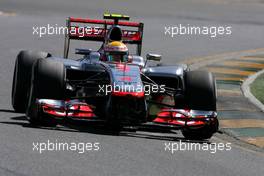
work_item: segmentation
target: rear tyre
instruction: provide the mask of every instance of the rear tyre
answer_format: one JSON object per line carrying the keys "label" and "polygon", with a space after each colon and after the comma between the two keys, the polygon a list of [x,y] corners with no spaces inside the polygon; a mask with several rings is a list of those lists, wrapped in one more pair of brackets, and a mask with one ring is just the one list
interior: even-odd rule
{"label": "rear tyre", "polygon": [[31,88],[30,93],[30,98],[27,113],[27,115],[31,124],[41,126],[56,126],[57,124],[56,120],[53,118],[47,115],[40,112],[39,111],[39,107],[37,107],[36,99],[54,99],[63,100],[65,96],[64,97],[65,87],[65,69],[63,63],[57,62],[52,60],[48,60],[40,59],[35,63],[33,71]]}
{"label": "rear tyre", "polygon": [[18,55],[15,64],[14,72],[13,76],[12,95],[12,105],[15,111],[17,112],[24,113],[26,109],[28,102],[28,91],[30,87],[31,74],[33,65],[36,60],[52,56],[50,54],[45,52],[27,51],[21,51]]}

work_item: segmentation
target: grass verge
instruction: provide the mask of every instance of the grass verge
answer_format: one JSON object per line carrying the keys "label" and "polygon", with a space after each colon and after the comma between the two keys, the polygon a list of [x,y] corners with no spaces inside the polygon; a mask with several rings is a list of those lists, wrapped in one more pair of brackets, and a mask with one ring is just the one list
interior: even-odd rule
{"label": "grass verge", "polygon": [[253,95],[261,102],[262,102],[263,105],[264,103],[264,74],[262,74],[250,85],[250,89]]}

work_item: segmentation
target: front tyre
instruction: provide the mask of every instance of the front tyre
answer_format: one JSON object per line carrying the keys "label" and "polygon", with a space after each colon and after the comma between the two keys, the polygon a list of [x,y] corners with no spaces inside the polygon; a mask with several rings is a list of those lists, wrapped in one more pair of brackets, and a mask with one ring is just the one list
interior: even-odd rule
{"label": "front tyre", "polygon": [[195,140],[203,140],[210,139],[213,135],[214,133],[218,131],[219,123],[217,119],[213,119],[215,120],[210,123],[212,124],[209,124],[201,128],[197,129],[187,129],[189,128],[184,129],[181,131],[183,135],[186,139]]}
{"label": "front tyre", "polygon": [[[186,108],[194,110],[209,111],[216,111],[216,87],[215,80],[212,74],[212,73],[204,71],[190,71],[185,73],[185,96]],[[211,138],[214,133],[218,130],[218,122],[217,118],[215,118],[208,124],[207,124],[203,127],[195,129],[186,128],[182,130],[182,133],[185,138],[195,140],[202,140]]]}
{"label": "front tyre", "polygon": [[190,71],[185,73],[185,94],[186,104],[187,108],[195,110],[214,111],[216,111],[216,91],[215,80],[212,74],[212,73],[204,71]]}
{"label": "front tyre", "polygon": [[18,55],[15,64],[14,72],[13,76],[12,93],[11,98],[12,96],[12,105],[13,107],[16,112],[24,113],[26,109],[28,102],[28,93],[29,87],[30,89],[32,67],[35,61],[39,59],[43,59],[51,56],[50,54],[45,52],[27,51],[21,51]]}
{"label": "front tyre", "polygon": [[30,98],[28,107],[27,111],[27,115],[31,124],[41,126],[56,126],[57,123],[56,123],[55,119],[47,115],[40,112],[38,106],[36,102],[37,99],[52,99],[63,100],[65,96],[65,69],[63,63],[47,59],[48,60],[40,59],[35,63],[33,71],[31,87],[30,92]]}

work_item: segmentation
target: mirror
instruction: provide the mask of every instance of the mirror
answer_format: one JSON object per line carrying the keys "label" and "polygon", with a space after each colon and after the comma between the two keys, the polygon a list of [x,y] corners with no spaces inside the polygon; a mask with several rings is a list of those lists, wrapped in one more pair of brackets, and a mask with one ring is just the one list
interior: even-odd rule
{"label": "mirror", "polygon": [[161,55],[148,53],[146,56],[146,58],[144,66],[145,68],[147,66],[147,62],[151,60],[152,61],[158,61],[158,63],[161,59]]}
{"label": "mirror", "polygon": [[149,60],[156,61],[160,61],[161,59],[161,55],[156,54],[152,54],[150,53],[146,55],[146,59]]}
{"label": "mirror", "polygon": [[75,50],[75,54],[85,55],[89,55],[92,50],[93,49],[86,49],[76,48]]}

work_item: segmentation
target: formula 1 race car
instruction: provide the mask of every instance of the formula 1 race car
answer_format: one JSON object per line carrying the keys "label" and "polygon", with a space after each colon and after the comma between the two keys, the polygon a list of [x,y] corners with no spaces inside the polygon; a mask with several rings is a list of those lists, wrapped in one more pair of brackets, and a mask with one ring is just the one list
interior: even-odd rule
{"label": "formula 1 race car", "polygon": [[[63,119],[69,119],[101,122],[111,129],[118,132],[125,126],[137,126],[147,123],[179,128],[187,139],[209,139],[218,129],[218,123],[216,109],[216,87],[214,78],[211,73],[203,71],[190,71],[187,65],[181,65],[167,66],[160,64],[161,56],[156,54],[147,54],[146,59],[141,56],[143,29],[143,23],[128,22],[129,16],[114,14],[104,14],[104,20],[84,19],[71,17],[67,19],[67,31],[65,37],[64,58],[55,57],[46,52],[22,51],[18,54],[15,65],[12,92],[12,105],[16,112],[25,113],[31,124],[39,126],[55,126]],[[70,40],[98,41],[102,43],[101,49],[95,51],[88,49],[76,49],[75,54],[84,55],[79,59],[68,59]],[[127,45],[136,47],[134,54],[128,50]],[[159,64],[150,66],[150,62]]]}

